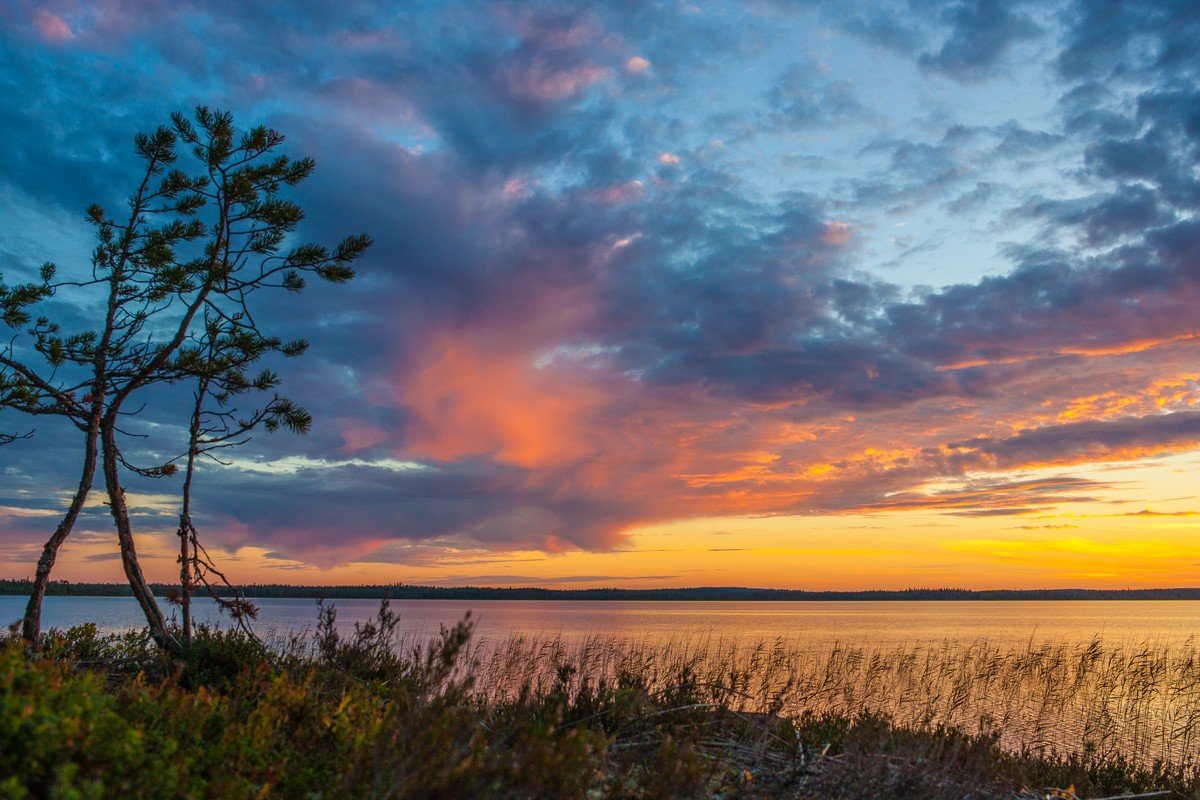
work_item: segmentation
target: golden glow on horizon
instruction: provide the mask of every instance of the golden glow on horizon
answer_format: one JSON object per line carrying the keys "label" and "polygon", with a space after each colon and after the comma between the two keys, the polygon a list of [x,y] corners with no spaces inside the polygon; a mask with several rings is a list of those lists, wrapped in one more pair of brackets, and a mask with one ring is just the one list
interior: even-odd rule
{"label": "golden glow on horizon", "polygon": [[[913,587],[1022,588],[1087,586],[1108,588],[1200,585],[1200,511],[1193,491],[1200,458],[1194,453],[1138,462],[1085,465],[1072,471],[1077,477],[1107,480],[1109,488],[1093,501],[1062,504],[1047,511],[971,518],[924,508],[889,512],[812,516],[708,517],[640,527],[619,549],[600,552],[570,551],[554,554],[532,551],[494,552],[462,545],[383,543],[349,563],[323,567],[283,558],[260,546],[214,553],[237,581],[314,584],[391,582],[571,588],[613,586],[638,587],[733,585],[818,589],[901,588]],[[79,530],[60,559],[61,577],[73,580],[122,580],[108,531]],[[138,537],[139,550],[150,579],[169,581],[176,575],[174,536],[168,532]],[[36,549],[9,554],[10,563],[33,564]],[[1014,477],[1036,484],[1053,476],[1033,469]]]}

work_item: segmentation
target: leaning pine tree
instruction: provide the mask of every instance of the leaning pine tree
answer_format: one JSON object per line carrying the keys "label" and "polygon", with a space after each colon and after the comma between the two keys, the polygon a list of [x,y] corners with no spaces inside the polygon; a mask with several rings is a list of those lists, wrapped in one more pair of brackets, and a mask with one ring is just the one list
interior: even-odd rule
{"label": "leaning pine tree", "polygon": [[[7,389],[0,399],[16,410],[68,419],[85,435],[79,486],[60,524],[46,542],[23,623],[24,636],[35,643],[39,635],[41,602],[56,558],[90,492],[99,460],[126,578],[147,619],[150,635],[165,649],[178,653],[183,645],[169,629],[139,564],[122,479],[131,471],[152,477],[175,473],[173,462],[149,469],[132,467],[121,450],[122,422],[131,415],[154,412],[129,401],[154,386],[198,379],[197,363],[187,355],[189,343],[204,340],[206,327],[214,317],[247,333],[244,320],[254,320],[262,291],[301,292],[307,274],[337,284],[353,278],[352,264],[371,244],[366,234],[347,237],[331,250],[313,243],[283,250],[284,241],[305,217],[298,205],[279,196],[281,188],[299,183],[312,173],[314,162],[277,153],[284,136],[263,126],[239,133],[230,114],[199,107],[192,120],[175,113],[171,124],[135,138],[136,152],[144,164],[140,179],[128,202],[129,214],[117,220],[97,205],[87,211],[97,236],[90,276],[60,281],[53,265],[43,267],[40,282],[10,287],[1,295],[3,321],[26,337],[0,354]],[[103,310],[94,328],[67,333],[51,315],[54,297],[65,289],[88,295]],[[191,174],[177,167],[181,143],[195,170]]]}

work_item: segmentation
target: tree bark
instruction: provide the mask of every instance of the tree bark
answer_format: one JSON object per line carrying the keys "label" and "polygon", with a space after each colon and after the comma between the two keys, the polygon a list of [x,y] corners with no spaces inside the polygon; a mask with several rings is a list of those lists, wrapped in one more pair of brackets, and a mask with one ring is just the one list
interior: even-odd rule
{"label": "tree bark", "polygon": [[87,499],[95,477],[97,453],[98,423],[94,421],[89,424],[85,442],[85,455],[78,487],[66,513],[54,532],[44,545],[43,552],[37,563],[33,586],[22,622],[22,635],[27,642],[36,646],[40,638],[41,610],[51,573],[59,551],[72,529]]}
{"label": "tree bark", "polygon": [[[198,444],[201,434],[203,403],[209,388],[209,377],[202,377],[197,388],[189,428],[189,446],[183,485],[179,533],[180,539],[180,564],[182,635],[184,648],[189,647],[192,639],[191,597],[193,579],[193,568],[197,554],[191,544],[195,531],[191,521],[190,510],[191,489],[195,472],[198,452]],[[211,357],[212,341],[209,342],[209,353]]]}
{"label": "tree bark", "polygon": [[182,648],[178,640],[168,631],[165,619],[138,562],[128,510],[120,480],[115,433],[115,415],[110,410],[101,427],[102,460],[106,488],[109,496],[109,506],[116,527],[123,568],[134,595],[146,616],[150,635],[158,645],[171,654],[178,655],[182,653]]}
{"label": "tree bark", "polygon": [[180,546],[180,572],[181,594],[180,598],[182,633],[182,643],[185,648],[190,646],[192,637],[191,601],[192,581],[191,575],[192,557],[190,550],[190,519],[186,514],[182,514],[179,528]]}

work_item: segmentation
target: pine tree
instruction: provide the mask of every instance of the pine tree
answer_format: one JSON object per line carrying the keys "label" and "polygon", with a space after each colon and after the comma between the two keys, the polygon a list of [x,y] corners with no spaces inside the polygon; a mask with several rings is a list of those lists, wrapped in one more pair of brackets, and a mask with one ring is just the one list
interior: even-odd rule
{"label": "pine tree", "polygon": [[[291,359],[303,354],[309,346],[305,340],[285,341],[264,335],[254,321],[238,313],[228,318],[207,308],[202,336],[197,336],[194,343],[180,352],[177,369],[193,377],[193,399],[187,450],[178,460],[185,463],[178,534],[180,542],[180,592],[172,599],[181,606],[181,634],[185,647],[192,637],[191,598],[196,587],[203,587],[220,609],[230,614],[248,634],[253,635],[247,623],[258,612],[215,564],[200,540],[200,535],[193,518],[193,489],[200,460],[205,459],[220,463],[225,450],[248,443],[252,432],[261,427],[269,432],[284,429],[303,435],[311,429],[312,417],[304,408],[275,392],[267,402],[245,414],[234,403],[247,394],[273,392],[280,385],[280,377],[266,368],[250,376],[249,369],[271,352]],[[231,599],[218,590],[218,586],[234,592]]]}
{"label": "pine tree", "polygon": [[[259,294],[270,289],[301,292],[309,275],[334,284],[353,278],[353,264],[371,244],[366,234],[347,237],[331,250],[315,243],[281,249],[304,217],[302,209],[279,193],[311,176],[315,162],[277,153],[285,137],[263,126],[239,132],[230,114],[198,107],[191,120],[179,113],[172,115],[172,124],[135,137],[135,148],[144,168],[120,220],[94,205],[87,212],[97,238],[89,277],[61,281],[53,264],[44,265],[38,282],[0,288],[0,314],[5,325],[25,335],[0,355],[0,405],[30,414],[66,418],[85,435],[79,485],[65,516],[44,546],[23,624],[24,636],[35,643],[39,635],[41,601],[59,550],[72,529],[100,468],[126,577],[148,621],[150,635],[168,651],[179,652],[182,645],[169,629],[139,564],[122,477],[129,473],[162,478],[178,471],[174,462],[142,468],[129,462],[122,451],[122,421],[147,411],[129,400],[151,387],[204,381],[224,393],[233,372],[205,359],[204,342],[212,344],[209,356],[224,358],[239,350],[247,364],[284,345],[261,333],[255,320]],[[55,294],[66,287],[100,298],[104,315],[93,328],[65,333],[53,316],[31,316],[34,308],[53,314]],[[182,148],[196,170],[191,175],[176,166]],[[282,418],[269,412],[258,424]],[[198,393],[203,404],[211,389]]]}

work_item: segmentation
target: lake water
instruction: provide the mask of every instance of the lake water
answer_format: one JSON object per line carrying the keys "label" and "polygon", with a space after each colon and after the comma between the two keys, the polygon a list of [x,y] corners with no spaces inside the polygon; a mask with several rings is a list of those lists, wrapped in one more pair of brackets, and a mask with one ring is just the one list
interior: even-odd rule
{"label": "lake water", "polygon": [[[794,646],[823,648],[834,643],[879,647],[948,640],[985,640],[995,646],[1024,645],[1031,642],[1086,643],[1097,637],[1108,645],[1183,645],[1200,632],[1200,601],[933,601],[873,602],[808,601],[754,602],[481,601],[396,600],[391,607],[401,615],[401,631],[420,640],[437,633],[440,625],[453,625],[469,611],[477,625],[476,642],[502,640],[517,636],[532,638],[556,637],[572,643],[595,636],[648,642],[704,639],[744,643],[783,640]],[[144,626],[144,620],[133,598],[95,597],[47,597],[44,606],[43,629],[93,622],[106,631]],[[315,627],[318,605],[311,599],[265,599],[255,601],[261,610],[255,627],[259,632],[296,633]],[[376,600],[337,600],[339,628],[371,619],[380,606]],[[0,596],[0,621],[6,624],[22,616],[25,597]],[[197,619],[228,624],[210,601],[197,600]]]}

